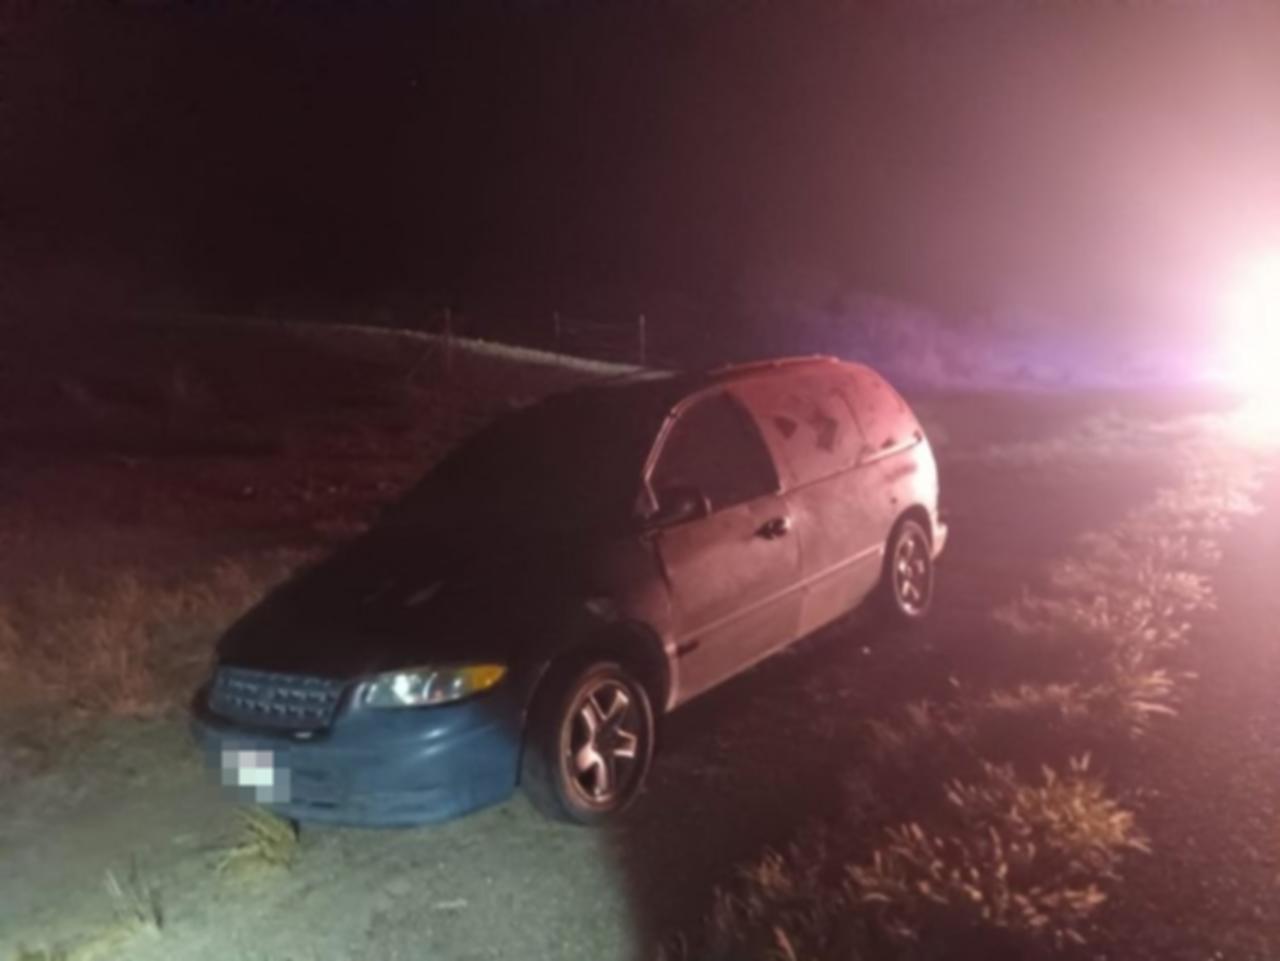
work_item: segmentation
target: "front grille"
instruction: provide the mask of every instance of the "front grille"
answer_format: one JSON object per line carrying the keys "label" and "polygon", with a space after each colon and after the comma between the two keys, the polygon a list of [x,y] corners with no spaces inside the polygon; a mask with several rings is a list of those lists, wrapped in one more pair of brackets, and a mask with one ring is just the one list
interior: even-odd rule
{"label": "front grille", "polygon": [[318,677],[270,672],[223,666],[217,669],[209,696],[209,706],[212,711],[230,719],[260,726],[288,729],[313,729],[327,726],[333,718],[343,686],[343,682]]}

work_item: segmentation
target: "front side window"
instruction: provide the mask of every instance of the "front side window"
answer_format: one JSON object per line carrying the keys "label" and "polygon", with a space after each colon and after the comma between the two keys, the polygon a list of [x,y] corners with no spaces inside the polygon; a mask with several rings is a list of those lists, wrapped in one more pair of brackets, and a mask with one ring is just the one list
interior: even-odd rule
{"label": "front side window", "polygon": [[667,435],[651,478],[654,493],[678,487],[694,487],[707,497],[713,511],[775,492],[778,488],[778,481],[772,460],[750,415],[735,401],[723,392],[699,401],[681,415]]}

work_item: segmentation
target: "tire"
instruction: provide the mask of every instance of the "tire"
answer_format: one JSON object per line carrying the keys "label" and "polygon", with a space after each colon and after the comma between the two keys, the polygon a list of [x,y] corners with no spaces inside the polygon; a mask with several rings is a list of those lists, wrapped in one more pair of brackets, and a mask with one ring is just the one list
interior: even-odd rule
{"label": "tire", "polygon": [[895,526],[886,544],[885,563],[879,590],[879,606],[888,619],[899,625],[912,625],[920,622],[927,616],[932,606],[935,586],[935,569],[930,538],[924,527],[917,521],[906,517]]}
{"label": "tire", "polygon": [[651,765],[655,738],[655,723],[651,700],[645,686],[624,665],[614,660],[600,659],[561,668],[554,666],[530,710],[521,767],[521,783],[534,806],[550,818],[582,825],[597,825],[616,817],[637,798]]}

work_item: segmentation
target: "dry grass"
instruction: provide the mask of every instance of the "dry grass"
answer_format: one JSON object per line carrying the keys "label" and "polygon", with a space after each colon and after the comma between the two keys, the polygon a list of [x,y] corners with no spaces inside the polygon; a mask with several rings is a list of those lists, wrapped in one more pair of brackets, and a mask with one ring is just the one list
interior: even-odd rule
{"label": "dry grass", "polygon": [[974,726],[987,731],[1003,718],[1024,731],[1030,728],[1054,733],[1061,738],[1064,732],[1073,730],[1083,739],[1095,744],[1121,734],[1136,738],[1148,733],[1157,718],[1176,716],[1179,702],[1178,682],[1192,677],[1187,672],[1175,673],[1163,668],[1152,667],[1142,659],[1126,664],[1118,657],[1117,663],[1103,672],[1103,679],[1093,684],[1069,683],[1023,684],[1011,689],[996,689],[974,709],[979,716]]}
{"label": "dry grass", "polygon": [[0,604],[0,673],[11,677],[21,673],[23,688],[30,694],[57,704],[63,709],[131,717],[153,716],[190,694],[190,683],[208,663],[210,639],[296,565],[300,557],[282,553],[261,564],[221,561],[202,576],[179,582],[145,579],[134,571],[118,571],[74,584],[64,578],[26,591]]}
{"label": "dry grass", "polygon": [[68,944],[32,948],[19,945],[13,961],[96,961],[127,956],[125,950],[133,939],[140,935],[159,936],[164,928],[164,918],[159,889],[142,873],[135,859],[124,875],[108,870],[104,876],[104,887],[111,909],[112,921]]}
{"label": "dry grass", "polygon": [[871,720],[865,725],[867,756],[875,765],[882,784],[916,782],[923,778],[939,778],[971,768],[978,757],[1023,762],[1045,757],[1046,748],[1060,752],[1089,749],[1125,737],[1137,738],[1149,732],[1157,719],[1177,714],[1181,684],[1193,675],[1153,666],[1145,656],[1129,659],[1127,650],[1118,650],[1094,671],[1095,681],[1027,682],[979,693],[958,692],[954,700],[912,702],[890,717]]}
{"label": "dry grass", "polygon": [[1088,757],[1074,760],[1063,775],[1045,767],[1038,782],[1019,778],[1010,767],[984,764],[978,779],[952,782],[946,789],[948,809],[942,823],[928,830],[915,822],[889,828],[868,862],[848,869],[852,898],[873,909],[877,922],[897,942],[916,942],[927,934],[969,935],[977,931],[1002,933],[1015,940],[1048,941],[1056,946],[1084,942],[1087,919],[1106,898],[1099,882],[1116,877],[1120,862],[1128,852],[1149,850],[1130,813],[1107,795],[1102,784],[1088,775]]}
{"label": "dry grass", "polygon": [[1132,513],[1115,529],[1082,537],[1078,552],[1052,567],[1044,593],[1027,592],[994,615],[1012,637],[1035,643],[1033,657],[1052,656],[1053,648],[1074,658],[1075,680],[1023,685],[1014,690],[992,692],[986,704],[999,710],[1089,725],[1101,734],[1125,733],[1136,736],[1147,732],[1155,719],[1176,714],[1180,684],[1194,675],[1168,667],[1165,660],[1188,643],[1194,618],[1216,609],[1216,602],[1209,574],[1221,559],[1221,538],[1235,521],[1258,510],[1251,496],[1256,483],[1251,463],[1228,458],[1213,472],[1196,463],[1180,487],[1162,490],[1150,504]]}
{"label": "dry grass", "polygon": [[69,961],[67,953],[63,950],[52,948],[29,948],[25,946],[19,946],[13,957],[14,961]]}
{"label": "dry grass", "polygon": [[[1087,941],[1092,917],[1119,876],[1124,858],[1149,847],[1133,816],[1090,771],[1087,753],[1055,766],[1052,758],[1087,744],[1107,745],[1146,734],[1160,720],[1175,714],[1190,673],[1175,668],[1177,654],[1190,642],[1195,619],[1216,608],[1210,576],[1221,560],[1223,536],[1239,519],[1255,513],[1256,464],[1248,458],[1207,445],[1187,453],[1184,484],[1166,490],[1111,530],[1081,538],[1076,551],[1052,568],[1045,584],[994,613],[1009,646],[1009,667],[1025,666],[1028,679],[992,690],[972,690],[953,679],[954,696],[942,701],[917,701],[866,725],[869,763],[854,778],[856,815],[809,840],[766,855],[741,873],[730,889],[718,892],[697,948],[682,947],[679,955],[711,959],[938,959],[1020,954],[1032,943],[1055,949]],[[865,849],[869,810],[881,824],[871,850]],[[884,814],[907,805],[913,819],[887,824]],[[943,784],[941,805],[927,800],[928,784]],[[1042,768],[1036,779],[1018,775],[1029,762]],[[979,758],[1017,759],[1024,767]]]}
{"label": "dry grass", "polygon": [[959,703],[944,705],[934,701],[920,700],[905,705],[900,713],[891,718],[873,719],[866,724],[868,754],[878,765],[904,773],[922,770],[936,770],[939,765],[972,742],[972,719]]}
{"label": "dry grass", "polygon": [[[825,867],[835,859],[828,838],[815,837],[778,851],[766,851],[758,861],[741,869],[733,889],[717,889],[696,956],[711,961],[745,961],[749,959],[792,961],[838,957],[858,961],[865,956],[871,932],[849,898],[846,885]],[[669,953],[678,957],[693,957],[696,950],[684,943]]]}
{"label": "dry grass", "polygon": [[1045,767],[1036,779],[1020,778],[1011,767],[982,763],[972,778],[952,780],[944,789],[945,804],[927,828],[918,821],[884,827],[870,853],[858,858],[843,850],[852,839],[818,833],[781,851],[771,851],[740,873],[735,887],[717,892],[699,957],[714,959],[907,959],[964,956],[966,951],[1008,950],[1035,944],[1057,947],[1085,941],[1090,917],[1106,899],[1103,883],[1116,877],[1123,857],[1149,849],[1133,818],[1090,773],[1087,756],[1071,761],[1062,773]]}
{"label": "dry grass", "polygon": [[146,578],[133,571],[116,571],[74,582],[62,579],[0,598],[0,693],[7,710],[5,743],[0,744],[0,767],[32,764],[98,717],[153,718],[184,704],[208,666],[215,636],[303,559],[297,552],[283,552],[251,561],[222,561],[196,577],[165,580]]}
{"label": "dry grass", "polygon": [[260,807],[238,809],[239,826],[236,838],[219,856],[216,867],[218,873],[251,873],[263,870],[286,870],[292,867],[298,854],[299,834],[296,824]]}
{"label": "dry grass", "polygon": [[164,917],[158,888],[145,878],[134,861],[130,866],[129,872],[122,877],[109,870],[106,875],[104,885],[111,903],[117,924],[132,931],[158,934],[164,927]]}
{"label": "dry grass", "polygon": [[[1026,592],[1017,602],[995,611],[996,621],[1014,635],[1059,645],[1086,646],[1089,650],[1132,647],[1155,651],[1176,650],[1184,645],[1191,626],[1184,611],[1162,602],[1161,598],[1151,593],[1116,588],[1109,593],[1081,593],[1039,595]],[[1211,608],[1210,594],[1201,610]]]}

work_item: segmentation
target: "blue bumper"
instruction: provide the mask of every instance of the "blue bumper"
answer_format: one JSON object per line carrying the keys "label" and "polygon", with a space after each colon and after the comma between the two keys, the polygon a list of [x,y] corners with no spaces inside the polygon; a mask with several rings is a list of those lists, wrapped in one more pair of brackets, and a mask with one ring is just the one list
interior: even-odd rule
{"label": "blue bumper", "polygon": [[193,708],[191,729],[216,774],[223,770],[224,751],[269,752],[277,772],[287,772],[287,799],[261,802],[283,816],[302,821],[364,826],[404,826],[448,819],[502,801],[513,793],[517,780],[521,738],[520,710],[497,692],[453,705],[414,709],[341,711],[329,729],[308,735],[248,728],[209,712],[201,692]]}

